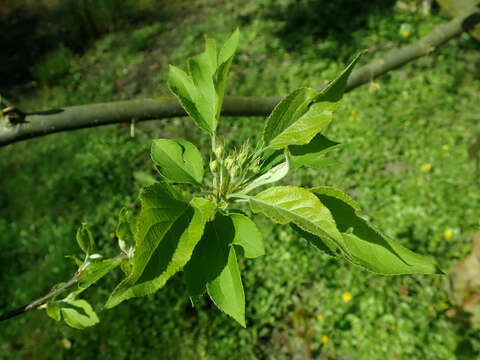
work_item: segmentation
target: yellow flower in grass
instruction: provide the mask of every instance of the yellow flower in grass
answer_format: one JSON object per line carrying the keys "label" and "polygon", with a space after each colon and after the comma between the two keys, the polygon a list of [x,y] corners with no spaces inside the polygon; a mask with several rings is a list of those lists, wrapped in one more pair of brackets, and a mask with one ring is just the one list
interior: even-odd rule
{"label": "yellow flower in grass", "polygon": [[428,163],[424,163],[426,164],[422,164],[420,168],[421,171],[426,172],[430,171],[432,167],[432,165]]}
{"label": "yellow flower in grass", "polygon": [[442,147],[442,148],[444,151],[448,151],[450,148],[451,147],[447,144],[444,144]]}
{"label": "yellow flower in grass", "polygon": [[317,318],[318,321],[322,321],[324,318],[325,317],[321,314],[318,314],[316,318]]}
{"label": "yellow flower in grass", "polygon": [[324,335],[321,337],[321,342],[324,344],[328,343],[329,339],[328,336]]}
{"label": "yellow flower in grass", "polygon": [[354,121],[357,113],[357,110],[356,109],[352,109],[350,113],[348,118],[350,122],[351,121]]}
{"label": "yellow flower in grass", "polygon": [[444,231],[444,235],[445,239],[449,239],[453,237],[453,232],[450,230],[448,229]]}
{"label": "yellow flower in grass", "polygon": [[350,302],[352,299],[352,295],[350,293],[346,292],[345,291],[342,295],[342,300],[346,303]]}
{"label": "yellow flower in grass", "polygon": [[429,305],[427,309],[429,310],[427,311],[432,311],[430,312],[434,311],[434,307],[431,305]]}

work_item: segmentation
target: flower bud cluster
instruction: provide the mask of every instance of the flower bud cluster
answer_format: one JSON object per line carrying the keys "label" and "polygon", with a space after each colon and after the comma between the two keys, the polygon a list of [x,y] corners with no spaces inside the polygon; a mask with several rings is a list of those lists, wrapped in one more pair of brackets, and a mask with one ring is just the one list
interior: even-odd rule
{"label": "flower bud cluster", "polygon": [[241,148],[230,153],[226,153],[223,145],[216,145],[213,151],[215,158],[210,161],[210,169],[214,175],[214,190],[217,194],[217,198],[221,199],[222,198],[229,193],[233,192],[251,174],[258,172],[260,159],[255,159],[252,163],[253,153],[247,140],[242,144]]}

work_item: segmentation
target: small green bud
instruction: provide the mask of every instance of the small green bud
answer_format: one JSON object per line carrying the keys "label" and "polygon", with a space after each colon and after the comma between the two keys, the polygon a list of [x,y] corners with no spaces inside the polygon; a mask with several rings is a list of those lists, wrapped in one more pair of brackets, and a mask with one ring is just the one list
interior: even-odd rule
{"label": "small green bud", "polygon": [[254,164],[250,166],[249,170],[253,173],[255,174],[259,172],[260,168],[261,167],[257,164]]}
{"label": "small green bud", "polygon": [[234,167],[235,161],[234,159],[233,156],[230,155],[226,158],[225,162],[225,166],[228,170],[232,169],[233,165]]}
{"label": "small green bud", "polygon": [[230,175],[233,180],[238,174],[240,169],[240,167],[238,165],[234,165],[231,169],[230,171]]}
{"label": "small green bud", "polygon": [[221,158],[223,154],[224,148],[224,146],[220,144],[215,147],[214,152],[217,158]]}
{"label": "small green bud", "polygon": [[209,165],[210,167],[211,172],[214,173],[218,167],[218,161],[216,160],[212,160],[214,161],[211,161]]}
{"label": "small green bud", "polygon": [[256,174],[260,169],[260,159],[256,159],[255,161],[251,163],[248,169],[253,173]]}

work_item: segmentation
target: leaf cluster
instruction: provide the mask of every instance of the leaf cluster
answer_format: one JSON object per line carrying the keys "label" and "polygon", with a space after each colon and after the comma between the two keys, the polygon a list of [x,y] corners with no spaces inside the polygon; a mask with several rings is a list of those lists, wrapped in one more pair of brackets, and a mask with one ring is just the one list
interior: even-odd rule
{"label": "leaf cluster", "polygon": [[[62,302],[77,301],[76,296],[119,265],[126,276],[114,289],[104,307],[111,308],[130,298],[152,294],[162,288],[172,276],[182,270],[192,304],[206,293],[218,308],[245,327],[245,298],[238,261],[239,257],[255,258],[264,254],[263,236],[251,217],[261,213],[277,224],[291,226],[297,234],[318,249],[334,257],[341,257],[372,272],[389,275],[418,273],[431,274],[440,272],[434,260],[429,257],[416,254],[385,236],[358,215],[361,207],[345,192],[331,187],[319,186],[309,189],[291,185],[269,186],[281,180],[290,172],[304,167],[319,168],[329,164],[324,155],[339,144],[320,133],[328,126],[340,104],[350,73],[362,54],[357,55],[341,74],[320,91],[306,87],[294,90],[281,101],[266,120],[261,140],[252,147],[247,139],[239,149],[227,150],[217,133],[228,72],[238,43],[239,33],[237,29],[219,51],[214,39],[206,39],[205,51],[188,60],[189,73],[171,65],[167,84],[196,125],[210,136],[212,148],[208,158],[211,176],[205,176],[204,157],[195,145],[184,139],[157,139],[152,142],[151,158],[162,179],[143,188],[140,193],[141,211],[136,215],[122,208],[116,230],[121,256],[101,261],[93,254],[94,242],[90,231],[84,226],[78,231],[77,240],[86,260],[79,262],[79,287]],[[70,325],[87,326],[79,318],[69,323],[60,302],[52,302],[49,314],[59,321],[59,312]],[[81,302],[73,305],[84,309],[85,317],[90,313]],[[181,189],[178,184],[188,184],[188,191]],[[91,315],[89,325],[97,319]]]}

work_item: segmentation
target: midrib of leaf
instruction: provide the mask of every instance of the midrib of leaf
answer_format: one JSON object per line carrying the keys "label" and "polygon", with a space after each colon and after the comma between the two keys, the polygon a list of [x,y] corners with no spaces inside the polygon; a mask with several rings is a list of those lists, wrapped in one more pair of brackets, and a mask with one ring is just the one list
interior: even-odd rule
{"label": "midrib of leaf", "polygon": [[[299,201],[294,199],[274,204],[269,203],[248,195],[241,195],[235,194],[231,196],[246,199],[250,202],[256,202],[273,210],[279,215],[275,216],[270,213],[261,212],[266,216],[275,222],[283,224],[286,224],[293,221],[288,220],[285,222],[284,218],[286,217],[280,214],[285,213],[297,220],[294,223],[303,230],[311,233],[312,229],[301,223],[304,222],[308,224],[318,232],[314,235],[326,237],[334,242],[340,249],[346,250],[340,232],[338,233],[339,237],[334,237],[322,229],[315,221],[300,214],[296,213],[291,210],[279,206],[283,204],[293,203]],[[293,210],[300,209],[311,209],[315,211],[319,211],[315,207],[310,205],[311,206],[299,206],[294,208]],[[324,220],[318,219],[318,223],[327,222]],[[322,208],[321,211],[324,212],[328,208]],[[331,220],[334,225],[335,223],[333,217]]]}

